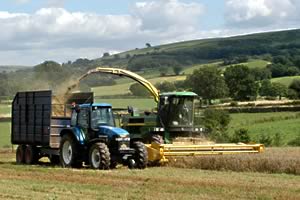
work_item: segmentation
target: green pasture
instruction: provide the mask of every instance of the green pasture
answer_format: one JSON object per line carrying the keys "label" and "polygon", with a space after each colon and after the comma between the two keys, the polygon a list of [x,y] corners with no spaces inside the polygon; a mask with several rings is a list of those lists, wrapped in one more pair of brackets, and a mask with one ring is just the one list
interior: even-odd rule
{"label": "green pasture", "polygon": [[6,115],[11,113],[11,106],[9,105],[4,104],[0,104],[0,117],[2,115]]}
{"label": "green pasture", "polygon": [[235,130],[242,128],[248,129],[250,136],[252,140],[257,141],[263,134],[267,136],[274,137],[275,134],[280,134],[282,144],[284,145],[295,138],[300,135],[300,112],[273,112],[271,113],[249,113],[231,114],[231,121],[229,125],[229,134],[233,134]]}
{"label": "green pasture", "polygon": [[10,124],[12,123],[8,122],[0,122],[0,149],[3,148],[7,148],[11,146],[10,139],[11,126]]}
{"label": "green pasture", "polygon": [[[129,81],[131,82],[126,82],[124,83],[111,86],[106,86],[96,87],[92,88],[92,92],[94,92],[94,96],[102,96],[121,95],[128,94],[130,93],[129,89],[130,85],[136,83],[135,81]],[[186,76],[169,76],[165,77],[162,77],[152,78],[147,81],[149,81],[153,84],[154,84],[165,81],[173,82],[183,80],[185,80]]]}
{"label": "green pasture", "polygon": [[283,84],[287,86],[289,86],[292,82],[292,81],[296,79],[300,79],[300,76],[287,76],[289,77],[285,77],[275,78],[271,79],[271,82],[274,82]]}
{"label": "green pasture", "polygon": [[141,110],[151,110],[151,109],[156,107],[157,104],[156,103],[153,98],[133,99],[108,99],[96,98],[95,101],[97,103],[108,103],[112,104],[113,108],[127,108],[127,106],[131,106],[135,108],[137,108]]}

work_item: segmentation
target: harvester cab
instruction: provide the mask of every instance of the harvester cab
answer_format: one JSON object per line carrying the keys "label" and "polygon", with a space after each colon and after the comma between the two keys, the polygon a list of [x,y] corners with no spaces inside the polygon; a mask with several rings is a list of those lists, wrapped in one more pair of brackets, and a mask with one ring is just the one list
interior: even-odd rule
{"label": "harvester cab", "polygon": [[160,100],[158,104],[158,113],[157,118],[158,122],[157,124],[163,127],[163,136],[167,144],[171,142],[172,138],[179,137],[190,137],[196,133],[198,133],[201,129],[194,126],[194,120],[195,100],[199,99],[198,95],[192,92],[172,92],[168,93],[164,93],[160,94]]}

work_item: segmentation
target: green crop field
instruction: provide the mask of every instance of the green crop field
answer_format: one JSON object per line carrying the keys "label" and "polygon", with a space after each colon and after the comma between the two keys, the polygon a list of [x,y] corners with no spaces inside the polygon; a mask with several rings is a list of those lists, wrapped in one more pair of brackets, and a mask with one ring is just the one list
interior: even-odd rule
{"label": "green crop field", "polygon": [[0,117],[2,115],[6,115],[11,113],[11,106],[9,105],[4,104],[0,104]]}
{"label": "green crop field", "polygon": [[288,86],[292,83],[292,81],[296,79],[300,79],[300,76],[288,76],[290,77],[286,77],[274,78],[270,80],[273,82],[280,83],[285,85]]}
{"label": "green crop field", "polygon": [[278,112],[276,113],[249,113],[231,114],[231,121],[229,125],[229,134],[233,134],[235,130],[242,128],[248,129],[251,139],[257,141],[260,136],[264,134],[265,135],[273,137],[276,133],[280,134],[282,141],[281,141],[283,145],[300,135],[300,112]]}
{"label": "green crop field", "polygon": [[6,148],[11,146],[10,139],[10,133],[11,131],[10,126],[11,128],[10,123],[11,122],[0,122],[0,149],[2,148]]}
{"label": "green crop field", "polygon": [[[130,93],[129,88],[131,84],[135,83],[137,82],[130,81],[132,82],[128,82],[121,84],[119,84],[111,86],[104,86],[92,88],[92,92],[93,91],[95,96],[102,96],[119,95],[126,94]],[[158,82],[168,81],[172,82],[176,81],[185,80],[186,76],[169,76],[167,77],[160,77],[154,78],[147,80],[149,81],[153,84],[160,83]]]}
{"label": "green crop field", "polygon": [[108,199],[171,199],[196,199],[287,199],[300,199],[300,176],[283,174],[275,174],[244,172],[224,172],[195,169],[185,169],[169,167],[162,167],[148,168],[144,170],[129,170],[125,167],[107,171],[86,169],[65,169],[58,167],[53,167],[46,163],[37,165],[15,165],[15,154],[2,151],[0,154],[0,199]]}
{"label": "green crop field", "polygon": [[[270,63],[267,61],[262,60],[258,60],[254,59],[256,60],[249,60],[249,62],[237,64],[240,65],[245,65],[249,67],[250,68],[264,68]],[[194,70],[206,67],[217,66],[218,66],[223,62],[216,62],[208,64],[203,64],[197,65],[187,68],[186,67],[183,71],[184,74],[192,74]],[[222,66],[223,71],[224,70],[231,65],[225,65],[227,66]]]}
{"label": "green crop field", "polygon": [[137,99],[108,99],[96,98],[95,101],[97,103],[108,103],[112,104],[113,108],[127,108],[127,106],[131,106],[135,108],[137,108],[141,110],[151,110],[151,109],[156,107],[157,104],[156,103],[153,98]]}

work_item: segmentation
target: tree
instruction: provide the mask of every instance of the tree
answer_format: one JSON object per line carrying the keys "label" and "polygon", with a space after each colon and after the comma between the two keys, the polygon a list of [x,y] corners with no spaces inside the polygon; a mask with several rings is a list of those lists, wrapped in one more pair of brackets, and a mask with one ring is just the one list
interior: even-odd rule
{"label": "tree", "polygon": [[272,83],[272,88],[273,94],[275,97],[279,97],[280,101],[281,99],[281,98],[287,95],[287,91],[288,89],[284,84],[278,83],[274,82],[276,83]]}
{"label": "tree", "polygon": [[191,87],[193,91],[202,97],[203,99],[208,100],[211,104],[211,100],[214,99],[226,97],[228,93],[228,89],[225,82],[224,78],[221,74],[221,71],[215,67],[208,67],[206,68],[202,68],[194,71],[193,74],[188,76],[186,82],[187,86]]}
{"label": "tree", "polygon": [[210,109],[206,109],[203,114],[204,115],[203,120],[203,124],[207,131],[211,139],[215,140],[217,142],[227,142],[229,138],[228,137],[227,132],[227,128],[229,124],[231,119],[229,113],[226,111],[222,110]]}
{"label": "tree", "polygon": [[254,76],[256,81],[264,80],[266,79],[270,79],[272,76],[272,74],[269,68],[261,68],[257,67],[255,68],[251,68],[250,70],[253,76]]}
{"label": "tree", "polygon": [[166,67],[161,67],[160,69],[159,67],[160,76],[165,76],[167,74],[168,70],[168,68]]}
{"label": "tree", "polygon": [[183,68],[181,67],[183,66],[176,65],[174,67],[173,65],[173,70],[175,74],[175,75],[179,75]]}
{"label": "tree", "polygon": [[171,92],[176,90],[176,88],[174,84],[174,83],[166,81],[160,83],[157,83],[155,86],[156,88],[160,90],[160,92]]}
{"label": "tree", "polygon": [[300,98],[300,79],[294,79],[290,85],[289,88],[290,90],[294,91],[294,95],[295,94],[297,98]]}
{"label": "tree", "polygon": [[104,54],[103,52],[103,57],[109,57],[111,55],[107,52],[105,52]]}
{"label": "tree", "polygon": [[150,43],[146,43],[146,47],[149,48],[151,47],[151,44]]}
{"label": "tree", "polygon": [[261,86],[259,90],[259,94],[262,96],[272,96],[272,84],[270,80],[269,79],[265,79],[267,80],[264,80],[261,82]]}
{"label": "tree", "polygon": [[226,69],[224,75],[226,83],[229,89],[230,96],[236,100],[249,100],[253,98],[256,99],[259,86],[258,87],[258,83],[256,83],[255,78],[247,66],[241,65],[235,65],[237,66],[232,66]]}
{"label": "tree", "polygon": [[138,83],[135,83],[131,85],[129,89],[134,96],[149,96],[149,93],[147,89]]}

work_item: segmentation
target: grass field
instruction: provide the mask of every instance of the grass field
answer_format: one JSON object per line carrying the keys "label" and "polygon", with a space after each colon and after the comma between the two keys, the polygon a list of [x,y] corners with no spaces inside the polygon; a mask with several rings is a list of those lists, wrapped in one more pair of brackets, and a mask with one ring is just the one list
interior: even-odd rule
{"label": "grass field", "polygon": [[0,149],[2,148],[6,148],[11,146],[10,139],[10,133],[11,131],[10,126],[10,122],[0,122]]}
{"label": "grass field", "polygon": [[173,199],[171,200],[180,199],[252,199],[300,199],[300,176],[281,174],[251,173],[223,172],[194,169],[186,169],[167,167],[148,168],[144,170],[129,170],[124,167],[119,168],[115,170],[104,171],[87,169],[63,169],[59,167],[53,167],[46,164],[27,166],[14,164],[14,154],[7,152],[0,152],[0,199],[109,199]]}
{"label": "grass field", "polygon": [[229,125],[229,134],[233,134],[235,130],[242,128],[248,129],[250,135],[252,140],[257,141],[259,137],[263,134],[273,137],[276,133],[280,133],[282,145],[286,144],[289,141],[295,138],[300,135],[300,121],[299,112],[278,112],[276,113],[248,113],[232,114],[230,115],[232,119]]}
{"label": "grass field", "polygon": [[[241,65],[245,65],[249,67],[250,68],[262,68],[266,67],[269,63],[268,61],[260,60],[249,60],[249,62],[243,63],[238,64]],[[187,68],[183,70],[184,74],[192,74],[194,70],[206,67],[217,66],[218,66],[223,62],[215,62],[213,63],[207,64],[203,64],[197,65]],[[222,70],[223,68],[224,70],[231,65],[225,65],[227,66],[222,66]]]}
{"label": "grass field", "polygon": [[[104,86],[92,88],[92,92],[94,92],[94,95],[97,96],[102,96],[119,95],[126,94],[130,93],[129,88],[131,84],[135,83],[137,82],[131,81],[129,82],[128,82],[111,86]],[[160,77],[154,78],[147,80],[149,81],[153,84],[160,83],[158,82],[168,81],[172,82],[181,80],[185,80],[186,76],[169,76],[167,77]]]}
{"label": "grass field", "polygon": [[275,78],[271,79],[271,82],[274,82],[283,84],[287,86],[289,86],[292,82],[294,79],[300,79],[300,76],[288,76],[290,77],[285,77]]}
{"label": "grass field", "polygon": [[127,106],[132,106],[141,110],[149,110],[149,109],[157,107],[157,105],[153,98],[137,99],[101,99],[103,98],[97,99],[96,97],[95,102],[98,103],[103,103],[103,102],[112,104],[113,108],[127,108]]}
{"label": "grass field", "polygon": [[0,104],[0,117],[2,115],[6,115],[11,113],[11,106],[9,105],[4,104]]}

